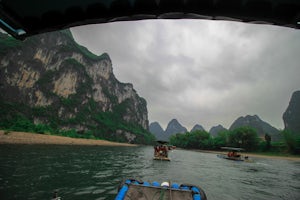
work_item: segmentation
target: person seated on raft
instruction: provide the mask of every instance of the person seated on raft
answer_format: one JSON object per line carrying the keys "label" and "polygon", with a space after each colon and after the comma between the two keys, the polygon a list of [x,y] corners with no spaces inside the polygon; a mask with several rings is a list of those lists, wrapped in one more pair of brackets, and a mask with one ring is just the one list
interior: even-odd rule
{"label": "person seated on raft", "polygon": [[237,152],[233,152],[232,158],[233,157],[240,157],[239,153],[238,155]]}
{"label": "person seated on raft", "polygon": [[159,156],[159,146],[154,146],[154,156],[157,156],[155,157]]}
{"label": "person seated on raft", "polygon": [[164,157],[168,157],[168,148],[169,147],[165,146],[163,148],[163,155]]}
{"label": "person seated on raft", "polygon": [[164,152],[164,147],[161,145],[157,146],[155,148],[155,156],[159,157],[162,156],[163,156]]}
{"label": "person seated on raft", "polygon": [[230,157],[234,156],[233,155],[233,152],[228,152],[227,156]]}
{"label": "person seated on raft", "polygon": [[160,157],[168,157],[168,147],[166,146],[161,145],[159,146],[155,146],[158,148],[155,148],[155,156]]}
{"label": "person seated on raft", "polygon": [[237,152],[233,151],[234,152],[228,152],[228,157],[240,157],[239,153],[238,155]]}

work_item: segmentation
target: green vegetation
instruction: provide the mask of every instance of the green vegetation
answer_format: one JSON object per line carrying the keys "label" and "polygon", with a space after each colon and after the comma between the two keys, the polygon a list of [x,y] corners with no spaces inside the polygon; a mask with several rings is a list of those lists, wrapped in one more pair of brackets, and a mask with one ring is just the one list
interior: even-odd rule
{"label": "green vegetation", "polygon": [[[124,116],[133,111],[133,103],[129,100],[119,104],[117,96],[110,91],[113,90],[103,83],[103,93],[109,100],[109,111],[103,112],[103,108],[108,106],[94,101],[93,96],[93,80],[88,74],[86,67],[76,60],[68,57],[70,59],[65,59],[61,64],[59,68],[52,68],[51,70],[41,71],[40,77],[35,86],[52,105],[46,106],[38,106],[34,107],[20,103],[3,101],[6,98],[0,98],[0,128],[9,131],[18,131],[33,132],[43,134],[54,134],[72,137],[100,139],[104,139],[112,141],[127,142],[129,136],[132,143],[153,144],[156,138],[148,131],[133,122],[128,122]],[[110,60],[109,55],[105,53],[99,56],[92,53],[86,48],[77,44],[74,40],[70,30],[66,29],[61,31],[60,36],[68,37],[65,44],[59,45],[55,51],[57,54],[64,53],[69,55],[75,52],[82,54],[86,62],[99,61],[107,59]],[[76,92],[67,96],[63,97],[53,92],[54,82],[60,79],[63,74],[71,72],[76,75]],[[33,37],[26,40],[24,42],[16,40],[8,35],[0,33],[0,55],[4,55],[7,51],[28,45],[29,47],[41,45],[39,40]],[[117,83],[117,80],[112,79],[112,83]],[[35,64],[33,59],[29,64]],[[58,59],[55,55],[52,59]],[[33,94],[31,98],[37,98]],[[22,103],[28,101],[23,99]]]}
{"label": "green vegetation", "polygon": [[229,132],[229,136],[228,141],[231,146],[240,147],[248,150],[251,151],[255,150],[257,146],[259,141],[258,136],[256,132],[253,128],[249,127],[240,127]]}
{"label": "green vegetation", "polygon": [[[16,103],[11,103],[0,101],[0,110],[2,111],[0,114],[0,129],[3,129],[7,131],[20,131],[47,134],[58,135],[77,138],[102,139],[119,142],[127,142],[127,139],[124,133],[125,132],[134,136],[132,143],[141,144],[153,144],[156,138],[149,132],[138,125],[124,121],[122,118],[122,113],[115,112],[105,112],[97,111],[96,103],[91,99],[88,103],[82,106],[78,111],[74,117],[67,118],[65,117],[59,117],[59,108],[53,106],[37,107],[31,108],[27,105]],[[60,103],[66,110],[71,109],[73,103],[72,100],[65,98],[61,98]],[[88,127],[88,130],[77,130],[78,125]],[[34,117],[39,119],[40,123],[34,123]],[[72,127],[68,130],[63,130],[59,127]],[[116,109],[117,112],[120,109]],[[29,116],[35,116],[33,117],[27,117]]]}
{"label": "green vegetation", "polygon": [[85,47],[77,44],[76,47],[80,52],[90,59],[95,60],[99,59],[100,58],[96,55],[92,53]]}
{"label": "green vegetation", "polygon": [[67,35],[69,37],[73,40],[74,40],[74,38],[70,30],[71,29],[66,29],[58,31],[60,32]]}
{"label": "green vegetation", "polygon": [[292,131],[285,130],[281,133],[283,133],[284,139],[289,152],[296,154],[300,154],[300,134],[296,134],[291,132]]}
{"label": "green vegetation", "polygon": [[266,148],[266,150],[269,150],[271,146],[271,136],[269,134],[265,134]]}
{"label": "green vegetation", "polygon": [[0,32],[0,55],[3,54],[5,54],[9,48],[10,49],[20,47],[22,45],[22,41],[17,40],[12,37],[9,36],[5,34],[1,34]]}
{"label": "green vegetation", "polygon": [[61,30],[60,32],[66,35],[73,41],[74,41],[73,43],[69,43],[66,47],[66,45],[64,45],[61,47],[61,51],[72,51],[76,50],[83,54],[84,55],[88,58],[92,60],[97,60],[110,59],[108,54],[106,53],[101,54],[103,55],[98,56],[89,51],[87,48],[76,43],[72,34],[70,30],[71,29],[64,29],[66,30]]}
{"label": "green vegetation", "polygon": [[258,137],[257,133],[253,128],[249,127],[242,127],[229,131],[223,131],[219,133],[216,137],[212,137],[210,134],[205,131],[198,131],[188,132],[184,134],[179,133],[170,137],[170,144],[183,148],[193,149],[214,150],[219,150],[223,146],[227,146],[243,148],[247,151],[254,152],[260,152],[264,154],[279,155],[300,154],[300,135],[295,134],[288,131],[282,131],[283,140],[279,142],[271,142],[271,136],[267,134],[266,135],[264,140]]}

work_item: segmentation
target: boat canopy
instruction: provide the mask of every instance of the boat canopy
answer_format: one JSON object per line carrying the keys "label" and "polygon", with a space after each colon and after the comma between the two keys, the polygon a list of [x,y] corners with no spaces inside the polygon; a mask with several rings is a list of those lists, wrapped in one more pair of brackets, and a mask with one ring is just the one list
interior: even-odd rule
{"label": "boat canopy", "polygon": [[168,142],[166,141],[159,140],[155,142],[159,143],[157,144],[163,144],[161,145],[165,144],[168,144]]}
{"label": "boat canopy", "polygon": [[221,149],[232,151],[243,151],[246,149],[241,148],[229,147],[221,147]]}
{"label": "boat canopy", "polygon": [[55,31],[81,25],[105,23],[119,21],[128,21],[150,19],[197,19],[220,20],[229,20],[250,23],[261,23],[288,27],[300,29],[300,0],[62,0],[0,0],[0,27],[17,39],[24,39],[30,36],[46,32]]}

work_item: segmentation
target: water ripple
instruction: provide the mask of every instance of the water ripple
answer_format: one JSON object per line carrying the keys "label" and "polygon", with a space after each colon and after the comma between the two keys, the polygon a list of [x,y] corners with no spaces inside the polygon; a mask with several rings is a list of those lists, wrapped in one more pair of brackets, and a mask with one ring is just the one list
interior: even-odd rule
{"label": "water ripple", "polygon": [[194,184],[203,188],[207,195],[209,200],[244,200],[253,199],[260,200],[271,199],[296,200],[300,199],[300,163],[296,162],[267,159],[256,159],[254,163],[234,162],[218,158],[215,154],[204,153],[182,150],[176,150],[170,153],[171,162],[153,161],[153,147],[104,147],[50,146],[40,146],[36,145],[24,146],[20,145],[12,146],[0,146],[0,189],[1,199],[51,199],[54,190],[65,200],[80,200],[84,199],[95,200],[114,199],[120,182],[125,178],[135,178],[149,182],[156,181],[160,182],[165,181]]}

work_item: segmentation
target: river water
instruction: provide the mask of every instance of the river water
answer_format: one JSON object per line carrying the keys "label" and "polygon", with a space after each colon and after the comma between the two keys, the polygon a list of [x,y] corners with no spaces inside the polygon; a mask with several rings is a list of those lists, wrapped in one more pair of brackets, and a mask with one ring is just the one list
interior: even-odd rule
{"label": "river water", "polygon": [[300,162],[272,159],[254,158],[255,163],[237,162],[218,158],[215,154],[181,150],[175,150],[170,153],[171,162],[152,160],[153,148],[148,146],[130,147],[77,146],[41,145],[0,145],[0,200],[7,200],[50,200],[55,189],[63,200],[95,200],[114,199],[119,183],[124,178],[135,178],[150,182],[155,181],[161,182],[166,181],[198,185],[204,190],[209,200],[246,200],[251,199],[260,200],[277,199],[300,200]]}

